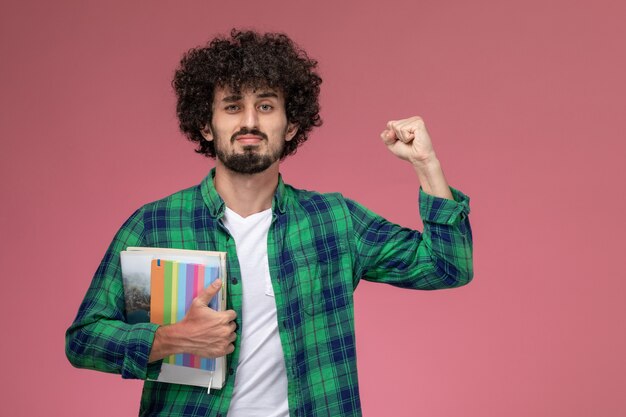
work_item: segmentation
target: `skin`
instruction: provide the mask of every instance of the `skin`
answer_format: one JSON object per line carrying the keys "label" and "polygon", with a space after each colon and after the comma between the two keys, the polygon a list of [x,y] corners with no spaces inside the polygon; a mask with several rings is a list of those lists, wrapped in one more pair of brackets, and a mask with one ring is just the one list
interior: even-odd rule
{"label": "skin", "polygon": [[[280,151],[285,142],[292,140],[297,131],[297,126],[287,122],[284,99],[282,92],[269,89],[247,90],[238,95],[227,89],[219,88],[215,92],[213,104],[213,119],[202,132],[206,140],[215,141],[215,146],[225,155],[240,154],[251,152],[270,157],[272,162],[264,171],[253,174],[243,174],[228,168],[218,155],[216,161],[214,182],[216,189],[229,208],[243,217],[271,208],[273,196],[278,183]],[[236,335],[236,313],[232,310],[217,313],[206,305],[218,291],[222,283],[218,280],[206,289],[195,299],[183,320],[157,329],[149,361],[155,361],[176,353],[192,353],[203,357],[214,358],[233,352]],[[453,198],[423,120],[417,116],[405,119],[389,121],[380,136],[390,152],[413,166],[424,192],[439,197],[449,199]],[[244,128],[261,131],[265,137],[248,133],[238,134]]]}
{"label": "skin", "polygon": [[436,156],[431,140],[423,120],[418,115],[410,118],[396,121],[389,121],[386,128],[380,135],[387,148],[400,159],[410,162],[414,169],[424,192],[435,196],[452,200],[453,197],[439,161]]}
{"label": "skin", "polygon": [[207,306],[209,302],[221,287],[221,280],[217,279],[193,300],[189,309],[183,320],[174,324],[159,327],[155,333],[155,337],[149,358],[149,362],[159,360],[173,354],[184,353],[189,353],[209,358],[219,357],[231,353],[234,349],[233,343],[236,337],[236,313],[232,310],[217,312]]}
{"label": "skin", "polygon": [[[283,93],[277,91],[262,89],[244,92],[240,95],[234,94],[229,89],[216,89],[213,106],[212,130],[208,125],[203,132],[204,137],[210,141],[214,140],[217,149],[222,149],[227,153],[243,153],[245,147],[254,148],[253,152],[262,155],[276,155],[283,147],[285,142],[292,140],[297,132],[297,126],[287,122]],[[251,175],[238,173],[228,169],[220,159],[216,158],[214,184],[218,192],[229,208],[244,217],[270,208],[273,197],[278,182],[280,154],[277,156],[271,166],[263,172]],[[243,128],[257,129],[264,133],[268,140],[249,134],[238,136],[233,144],[229,139]]]}

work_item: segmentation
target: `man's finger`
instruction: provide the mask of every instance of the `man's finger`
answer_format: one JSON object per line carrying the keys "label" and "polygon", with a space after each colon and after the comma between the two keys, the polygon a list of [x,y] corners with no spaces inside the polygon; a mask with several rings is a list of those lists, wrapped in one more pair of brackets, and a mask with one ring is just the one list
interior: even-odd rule
{"label": "man's finger", "polygon": [[197,298],[202,304],[207,305],[211,300],[218,292],[221,289],[222,283],[220,279],[216,279],[212,284],[208,286],[202,291],[198,294]]}
{"label": "man's finger", "polygon": [[406,129],[404,129],[399,131],[400,132],[395,135],[399,138],[397,139],[401,141],[404,143],[408,143],[412,142],[415,138],[415,135],[413,131]]}
{"label": "man's finger", "polygon": [[[237,317],[237,313],[233,310],[226,310],[218,313],[223,320],[223,323],[226,324],[232,323],[231,327],[233,332],[234,331],[235,331],[237,327],[237,323],[235,321]],[[234,325],[234,329],[233,327],[232,325]]]}
{"label": "man's finger", "polygon": [[396,135],[395,135],[394,131],[390,129],[386,129],[380,134],[381,138],[385,144],[386,145],[391,145],[397,141]]}

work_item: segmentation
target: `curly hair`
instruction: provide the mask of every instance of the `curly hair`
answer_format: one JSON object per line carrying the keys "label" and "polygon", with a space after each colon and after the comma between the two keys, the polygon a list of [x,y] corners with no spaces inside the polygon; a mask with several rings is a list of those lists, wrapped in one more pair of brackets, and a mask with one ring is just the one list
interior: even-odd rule
{"label": "curly hair", "polygon": [[210,41],[206,47],[194,48],[185,53],[176,71],[172,83],[177,96],[177,113],[180,128],[190,141],[198,143],[197,152],[211,158],[215,158],[215,149],[212,141],[207,141],[200,132],[211,122],[213,114],[213,99],[216,88],[227,88],[238,93],[245,89],[268,88],[279,90],[284,94],[286,115],[288,122],[298,125],[298,130],[294,138],[286,143],[281,159],[296,152],[297,148],[308,139],[308,135],[313,128],[322,124],[319,114],[319,97],[321,78],[315,71],[318,62],[312,59],[286,35],[281,33],[268,33],[262,34],[252,31],[242,31],[232,29],[229,37],[218,37]]}

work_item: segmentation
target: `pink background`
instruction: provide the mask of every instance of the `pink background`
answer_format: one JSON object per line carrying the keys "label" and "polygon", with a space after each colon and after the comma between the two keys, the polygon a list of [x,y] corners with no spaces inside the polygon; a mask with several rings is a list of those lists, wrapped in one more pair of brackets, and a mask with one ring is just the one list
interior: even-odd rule
{"label": "pink background", "polygon": [[425,118],[450,182],[472,196],[472,220],[475,236],[475,281],[455,291],[413,292],[363,282],[356,294],[358,348],[363,408],[365,416],[546,416],[626,416],[626,353],[625,154],[626,7],[624,1],[445,1],[313,2],[279,1],[252,2],[2,1],[0,16],[0,92],[2,276],[2,416],[124,416],[137,414],[141,382],[71,367],[64,357],[64,331],[72,320],[97,265],[116,229],[137,206],[199,182],[213,164],[192,152],[193,147],[178,132],[170,80],[182,52],[233,26],[285,31],[320,61],[324,125],[282,169],[286,181],[302,188],[342,192],[392,220],[407,226],[421,227],[416,212],[417,181],[409,166],[389,155],[377,136],[388,120],[419,114]]}

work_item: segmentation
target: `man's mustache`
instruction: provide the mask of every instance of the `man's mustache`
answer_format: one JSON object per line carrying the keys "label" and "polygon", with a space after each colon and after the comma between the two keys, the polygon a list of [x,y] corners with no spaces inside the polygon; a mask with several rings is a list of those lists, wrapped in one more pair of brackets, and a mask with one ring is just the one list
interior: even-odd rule
{"label": "man's mustache", "polygon": [[245,128],[245,127],[231,136],[231,143],[233,143],[236,141],[237,137],[245,135],[251,135],[258,136],[267,141],[268,140],[268,136],[264,133],[257,129],[253,129]]}

